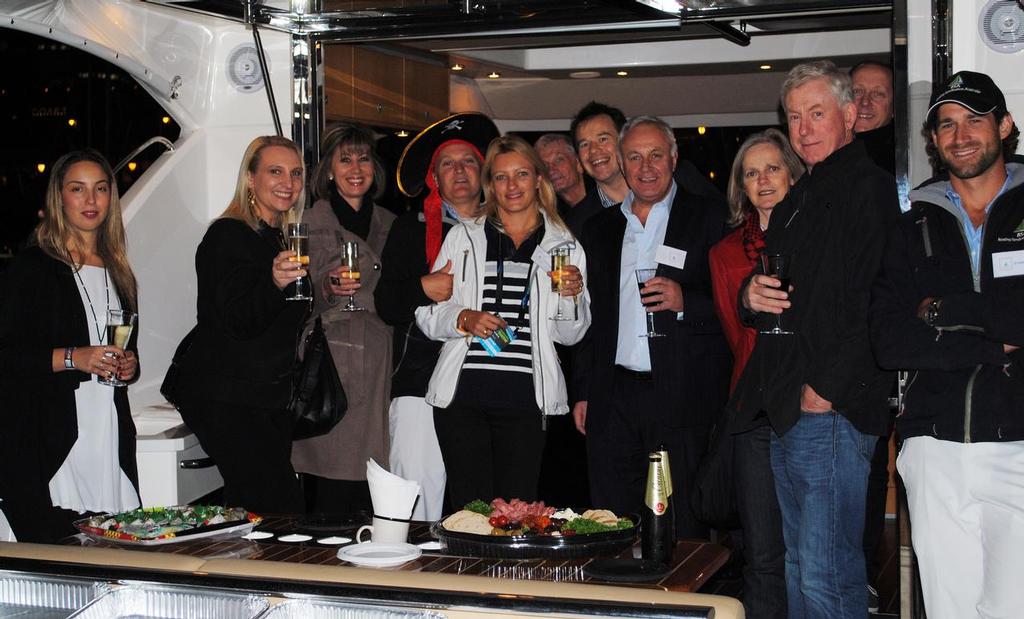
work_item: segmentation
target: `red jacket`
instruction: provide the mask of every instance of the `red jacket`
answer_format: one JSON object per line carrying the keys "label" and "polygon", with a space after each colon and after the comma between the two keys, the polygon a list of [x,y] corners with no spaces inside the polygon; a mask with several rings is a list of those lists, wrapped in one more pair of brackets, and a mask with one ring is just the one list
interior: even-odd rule
{"label": "red jacket", "polygon": [[713,289],[713,296],[715,307],[729,346],[733,354],[734,362],[729,391],[733,389],[751,354],[756,338],[756,329],[742,325],[739,318],[737,304],[739,289],[744,280],[750,273],[754,265],[745,255],[742,242],[742,226],[733,231],[711,248],[709,255],[709,263]]}

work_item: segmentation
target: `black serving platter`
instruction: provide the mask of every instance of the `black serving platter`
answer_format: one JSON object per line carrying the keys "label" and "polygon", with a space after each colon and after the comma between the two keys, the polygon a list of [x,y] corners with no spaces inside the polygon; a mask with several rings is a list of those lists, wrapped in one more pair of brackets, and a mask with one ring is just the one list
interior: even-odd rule
{"label": "black serving platter", "polygon": [[459,556],[506,559],[561,559],[615,556],[633,544],[638,533],[639,516],[634,514],[627,516],[634,524],[632,528],[606,532],[567,536],[540,535],[528,536],[492,536],[450,531],[441,526],[444,519],[431,524],[431,532],[440,542],[444,553]]}

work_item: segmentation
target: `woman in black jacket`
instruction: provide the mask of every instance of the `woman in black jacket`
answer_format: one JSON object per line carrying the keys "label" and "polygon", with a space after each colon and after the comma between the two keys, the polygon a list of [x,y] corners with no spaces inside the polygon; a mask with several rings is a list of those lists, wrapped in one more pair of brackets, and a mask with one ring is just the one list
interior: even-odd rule
{"label": "woman in black jacket", "polygon": [[309,303],[288,301],[285,288],[307,273],[298,262],[289,261],[295,252],[286,251],[281,225],[304,200],[304,165],[297,146],[285,137],[257,137],[247,148],[240,168],[235,194],[226,211],[211,224],[196,253],[196,267],[198,284],[197,325],[193,342],[181,362],[179,387],[174,396],[185,422],[195,433],[205,451],[214,459],[224,480],[224,502],[259,512],[292,513],[304,511],[300,489],[290,462],[292,421],[285,410],[290,394],[290,379],[299,331],[309,310]]}
{"label": "woman in black jacket", "polygon": [[54,164],[46,194],[45,217],[34,232],[32,245],[16,257],[5,273],[0,293],[0,460],[0,505],[19,542],[50,542],[75,532],[71,522],[89,512],[117,512],[139,507],[134,433],[125,386],[111,387],[98,383],[96,378],[131,380],[137,375],[136,340],[134,333],[125,349],[104,343],[108,310],[137,310],[136,281],[127,260],[120,206],[111,165],[97,151],[87,150],[66,154]]}

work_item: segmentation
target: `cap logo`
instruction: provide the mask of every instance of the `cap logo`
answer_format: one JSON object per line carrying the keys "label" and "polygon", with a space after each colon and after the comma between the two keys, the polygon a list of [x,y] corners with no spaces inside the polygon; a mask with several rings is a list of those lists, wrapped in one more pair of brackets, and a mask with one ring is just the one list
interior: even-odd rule
{"label": "cap logo", "polygon": [[445,133],[451,130],[462,131],[463,127],[464,120],[459,119],[455,119],[444,125],[443,130],[442,128],[441,133]]}
{"label": "cap logo", "polygon": [[949,89],[962,88],[963,86],[963,81],[962,76],[958,74],[958,75],[954,76],[953,80],[949,83],[948,87]]}

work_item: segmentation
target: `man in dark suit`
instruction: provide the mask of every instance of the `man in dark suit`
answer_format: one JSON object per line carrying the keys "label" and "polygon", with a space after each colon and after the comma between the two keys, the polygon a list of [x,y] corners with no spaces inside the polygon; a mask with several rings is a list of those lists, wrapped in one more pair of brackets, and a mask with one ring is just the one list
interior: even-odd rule
{"label": "man in dark suit", "polygon": [[[643,502],[648,454],[663,444],[669,451],[675,495],[686,497],[706,442],[709,429],[724,404],[728,390],[731,357],[714,311],[707,254],[725,231],[726,208],[722,202],[688,192],[672,179],[679,155],[671,128],[658,118],[643,115],[626,123],[619,137],[618,154],[629,190],[621,205],[604,209],[586,223],[582,239],[591,265],[588,286],[591,292],[593,320],[588,339],[577,362],[583,398],[573,411],[578,430],[586,434],[593,505],[627,513],[639,510]],[[692,517],[686,500],[675,500],[676,534],[680,537],[703,536],[707,530]],[[656,276],[639,289],[636,270],[656,267]],[[663,337],[647,337],[646,312],[654,315],[654,328]]]}

